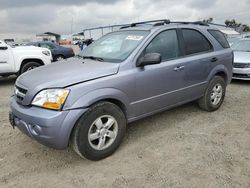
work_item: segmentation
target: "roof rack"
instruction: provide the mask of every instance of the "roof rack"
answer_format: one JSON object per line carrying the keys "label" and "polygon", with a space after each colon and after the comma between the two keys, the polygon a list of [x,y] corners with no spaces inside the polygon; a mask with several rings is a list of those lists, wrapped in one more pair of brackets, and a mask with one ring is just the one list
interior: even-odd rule
{"label": "roof rack", "polygon": [[138,25],[143,24],[156,23],[151,26],[162,26],[162,25],[174,23],[175,24],[191,24],[205,26],[209,26],[209,24],[205,22],[200,21],[190,22],[181,22],[175,21],[173,22],[167,19],[164,19],[160,20],[155,20],[140,22],[129,24],[127,24],[121,27],[120,29],[128,28],[130,27],[134,27]]}
{"label": "roof rack", "polygon": [[191,24],[204,26],[208,26],[210,25],[206,23],[201,21],[197,21],[193,22],[172,22],[170,23],[183,24]]}
{"label": "roof rack", "polygon": [[152,20],[140,22],[137,22],[129,24],[121,24],[105,26],[99,27],[87,28],[82,31],[81,34],[84,35],[84,32],[88,31],[91,39],[91,31],[96,30],[101,30],[102,36],[104,32],[104,29],[110,28],[112,32],[114,29],[115,28],[124,29],[126,28],[135,27],[139,25],[149,25],[153,27],[157,26],[161,26],[167,24],[172,24],[170,23],[177,24],[191,24],[205,26],[209,26],[209,24],[205,22],[200,21],[190,22],[185,22],[173,21],[173,22],[168,19],[161,19],[157,20]]}
{"label": "roof rack", "polygon": [[147,24],[156,22],[156,23],[152,25],[155,26],[156,26],[157,22],[159,22],[157,23],[162,25],[165,24],[170,24],[171,23],[170,20],[166,19],[161,19],[159,20],[152,20],[148,21],[138,22],[130,24],[127,24],[121,27],[120,29],[122,29],[130,27],[134,27],[138,25]]}

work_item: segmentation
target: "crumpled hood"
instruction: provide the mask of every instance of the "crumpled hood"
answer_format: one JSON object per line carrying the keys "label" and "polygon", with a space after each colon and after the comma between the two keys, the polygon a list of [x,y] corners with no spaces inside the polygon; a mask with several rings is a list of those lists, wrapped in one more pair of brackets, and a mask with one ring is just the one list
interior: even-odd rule
{"label": "crumpled hood", "polygon": [[33,70],[27,72],[22,75],[17,79],[16,84],[18,86],[24,87],[29,91],[33,90],[37,92],[43,89],[50,88],[62,88],[71,85],[90,80],[110,75],[118,73],[119,65],[120,64],[112,63],[95,61],[87,59],[83,59],[75,57],[67,60],[61,61],[37,68]]}
{"label": "crumpled hood", "polygon": [[244,52],[238,51],[234,51],[234,62],[237,63],[250,63],[250,52]]}

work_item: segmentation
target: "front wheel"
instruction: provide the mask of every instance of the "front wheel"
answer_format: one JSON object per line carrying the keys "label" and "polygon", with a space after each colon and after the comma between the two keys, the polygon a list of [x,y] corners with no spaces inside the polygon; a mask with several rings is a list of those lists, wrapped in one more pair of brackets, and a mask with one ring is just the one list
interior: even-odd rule
{"label": "front wheel", "polygon": [[206,90],[205,94],[198,102],[199,105],[202,109],[210,112],[215,111],[220,108],[224,100],[226,90],[226,86],[225,79],[219,76],[215,76],[209,83],[208,87]]}
{"label": "front wheel", "polygon": [[41,64],[36,62],[29,62],[25,64],[24,64],[21,69],[20,71],[20,75],[28,71],[36,68],[40,66],[41,66]]}
{"label": "front wheel", "polygon": [[104,158],[110,155],[118,148],[121,143],[125,133],[126,129],[126,120],[125,116],[123,112],[119,107],[112,103],[108,102],[101,102],[91,107],[78,121],[73,131],[71,138],[71,143],[75,152],[82,158],[86,158],[90,160],[99,160]]}

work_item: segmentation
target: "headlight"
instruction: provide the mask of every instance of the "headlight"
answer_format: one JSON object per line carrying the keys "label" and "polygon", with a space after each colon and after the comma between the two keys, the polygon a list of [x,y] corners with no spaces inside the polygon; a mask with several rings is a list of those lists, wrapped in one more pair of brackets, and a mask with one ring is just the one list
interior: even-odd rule
{"label": "headlight", "polygon": [[40,91],[35,97],[32,102],[32,105],[41,107],[50,109],[59,110],[60,110],[63,105],[64,104],[67,97],[69,93],[69,90],[65,89],[48,89],[46,90]]}
{"label": "headlight", "polygon": [[50,52],[48,51],[42,51],[43,54],[47,56],[50,56]]}

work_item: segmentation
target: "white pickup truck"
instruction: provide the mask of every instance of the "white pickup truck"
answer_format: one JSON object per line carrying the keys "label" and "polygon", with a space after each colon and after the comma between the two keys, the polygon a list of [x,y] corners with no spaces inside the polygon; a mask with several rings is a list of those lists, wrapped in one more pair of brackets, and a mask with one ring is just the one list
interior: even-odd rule
{"label": "white pickup truck", "polygon": [[19,75],[27,71],[40,66],[50,64],[52,60],[52,56],[50,50],[44,48],[29,46],[12,47],[8,45],[2,41],[0,41],[0,76],[8,76],[14,74]]}

